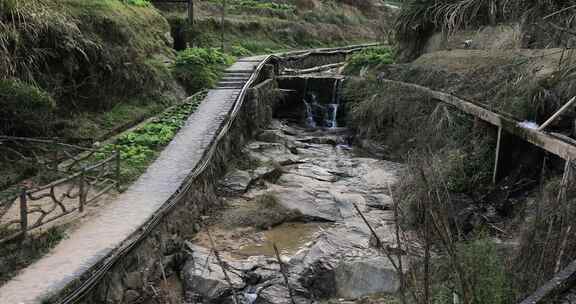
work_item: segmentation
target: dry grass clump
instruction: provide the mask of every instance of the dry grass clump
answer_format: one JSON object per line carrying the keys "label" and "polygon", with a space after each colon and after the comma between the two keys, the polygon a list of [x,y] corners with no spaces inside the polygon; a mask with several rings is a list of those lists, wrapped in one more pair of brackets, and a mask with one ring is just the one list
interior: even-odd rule
{"label": "dry grass clump", "polygon": [[[73,19],[61,11],[51,8],[46,0],[33,1],[19,0],[1,0],[0,5],[0,51],[0,78],[16,77],[32,82],[36,79],[35,74],[49,63],[50,58],[54,56],[58,48],[65,47],[72,52],[77,52],[85,55],[85,49],[92,45],[87,45]],[[44,47],[31,47],[36,42],[42,42]]]}
{"label": "dry grass clump", "polygon": [[124,98],[149,94],[165,86],[163,76],[158,65],[150,59],[151,54],[160,53],[170,54],[163,35],[169,31],[167,22],[152,8],[132,6],[116,0],[57,1],[53,0],[2,0],[2,9],[0,15],[0,78],[5,79],[16,78],[39,87],[49,93],[57,102],[59,107],[66,108],[66,112],[85,110],[107,110]]}
{"label": "dry grass clump", "polygon": [[[107,111],[129,100],[137,100],[143,107],[146,100],[159,99],[162,92],[175,91],[177,86],[165,62],[173,57],[163,35],[169,31],[169,26],[164,18],[153,8],[130,5],[118,0],[0,0],[0,80],[29,86],[31,94],[38,89],[55,101],[56,120],[43,121],[38,117],[29,123],[43,125],[52,124],[45,129],[63,130],[70,127],[70,120],[78,113]],[[0,125],[0,134],[31,136],[27,129],[9,130]],[[0,107],[9,112],[15,112],[0,99]],[[36,136],[55,136],[50,131]]]}
{"label": "dry grass clump", "polygon": [[449,186],[450,175],[446,173],[443,163],[438,155],[424,153],[413,155],[408,162],[409,168],[395,192],[400,206],[400,217],[405,230],[412,230],[414,237],[413,241],[419,246],[408,246],[408,249],[415,258],[413,266],[408,276],[409,294],[415,303],[450,303],[456,293],[462,303],[502,303],[510,303],[512,296],[508,276],[506,272],[504,257],[500,256],[495,245],[480,226],[471,231],[465,231],[460,211],[470,207],[471,202],[454,193]]}
{"label": "dry grass clump", "polygon": [[[438,1],[416,0],[410,0],[402,6],[402,10],[395,24],[396,37],[401,46],[402,59],[411,60],[420,55],[427,40],[434,32],[442,32],[449,35],[456,31],[486,25],[495,25],[502,22],[521,21],[527,26],[540,22],[543,17],[547,17],[563,9],[570,7],[571,2],[559,0],[531,1],[525,0],[442,0]],[[565,26],[566,16],[573,16],[575,11],[567,10],[553,16],[553,20],[561,21],[561,26]]]}
{"label": "dry grass clump", "polygon": [[574,168],[568,165],[563,178],[552,178],[543,185],[540,195],[535,201],[523,226],[523,231],[520,248],[514,262],[514,268],[516,289],[523,292],[524,296],[535,290],[547,281],[556,273],[561,270],[576,258],[576,227],[574,227],[574,218],[576,214],[576,199],[576,190],[574,182]]}
{"label": "dry grass clump", "polygon": [[381,83],[376,80],[355,79],[346,83],[344,93],[349,109],[349,125],[359,137],[375,140],[387,146],[394,154],[389,157],[404,159],[413,151],[427,152],[432,151],[446,158],[446,172],[450,171],[458,181],[453,183],[455,188],[466,189],[475,187],[462,186],[463,184],[474,185],[485,177],[477,178],[471,176],[476,174],[485,176],[486,167],[482,164],[491,158],[489,150],[493,145],[493,140],[483,127],[475,126],[472,117],[450,108],[443,104],[432,101],[421,93],[414,90],[408,91],[401,87],[391,83]]}
{"label": "dry grass clump", "polygon": [[[352,79],[345,84],[344,91],[345,98],[349,101],[346,104],[349,109],[349,126],[357,131],[359,136],[388,142],[393,141],[396,135],[406,138],[410,138],[413,134],[410,132],[418,132],[418,129],[407,129],[403,127],[416,125],[427,117],[431,112],[433,108],[430,104],[426,102],[427,98],[418,92],[406,92],[403,88],[389,84],[382,84],[374,79],[369,80],[361,79]],[[391,131],[396,129],[402,129],[402,132],[408,132],[403,135],[399,134],[393,134]]]}

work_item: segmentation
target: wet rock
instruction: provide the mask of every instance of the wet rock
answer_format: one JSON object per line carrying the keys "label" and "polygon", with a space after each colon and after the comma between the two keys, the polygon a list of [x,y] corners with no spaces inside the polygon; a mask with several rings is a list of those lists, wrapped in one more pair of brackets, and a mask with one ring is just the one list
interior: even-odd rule
{"label": "wet rock", "polygon": [[272,165],[266,165],[257,168],[251,172],[252,183],[263,180],[269,182],[274,183],[279,179],[283,172],[282,167],[281,169],[280,165],[276,166]]}
{"label": "wet rock", "polygon": [[[222,257],[224,266],[230,279],[231,285],[227,282],[220,265],[214,254],[211,254],[209,249],[193,245],[188,245],[192,252],[182,271],[185,293],[188,298],[200,303],[233,303],[232,297],[235,293],[240,303],[290,303],[287,291],[284,286],[283,280],[278,265],[275,260],[260,256],[240,261]],[[294,285],[297,290],[298,285],[295,281]],[[309,302],[296,302],[300,304]]]}
{"label": "wet rock", "polygon": [[226,196],[231,196],[240,195],[246,192],[249,186],[252,179],[249,173],[245,171],[239,170],[234,170],[226,175],[224,179],[220,183],[218,189],[219,194]]}
{"label": "wet rock", "polygon": [[345,227],[341,227],[330,231],[325,231],[310,247],[293,257],[290,262],[294,273],[299,275],[302,286],[308,289],[315,298],[341,297],[356,298],[379,293],[395,293],[399,287],[399,280],[392,264],[388,258],[377,251],[366,248],[367,238],[363,232]]}
{"label": "wet rock", "polygon": [[389,293],[396,293],[400,287],[400,283],[399,278],[390,260],[385,257],[375,257],[369,258],[363,257],[363,258],[341,262],[334,270],[335,278],[336,292],[337,296],[347,298],[358,298],[374,294]]}
{"label": "wet rock", "polygon": [[317,260],[308,265],[300,280],[303,286],[304,286],[309,290],[312,297],[317,299],[333,297],[336,293],[336,286],[334,269],[336,265],[336,261],[332,259],[327,260],[317,259]]}
{"label": "wet rock", "polygon": [[383,145],[377,143],[373,141],[365,139],[358,141],[358,143],[359,147],[367,153],[376,157],[380,158],[384,158],[385,156],[390,154],[388,148]]}
{"label": "wet rock", "polygon": [[396,174],[387,169],[380,167],[376,167],[363,176],[364,181],[366,182],[368,187],[372,189],[379,189],[383,191],[388,191],[388,185],[394,183],[396,178]]}
{"label": "wet rock", "polygon": [[[262,290],[258,293],[256,300],[252,303],[259,304],[292,304],[292,301],[289,295],[289,292],[284,283],[283,278],[279,277],[273,281],[269,282],[269,285],[265,285],[259,288]],[[307,293],[307,292],[298,288],[298,285],[294,285],[295,282],[292,282],[291,287],[294,293],[293,297],[296,304],[310,304],[311,302]]]}
{"label": "wet rock", "polygon": [[338,181],[339,177],[331,173],[330,170],[310,163],[305,163],[303,164],[299,164],[288,167],[286,171],[290,173],[312,178],[324,182],[333,182]]}
{"label": "wet rock", "polygon": [[297,210],[302,214],[302,216],[311,220],[331,221],[335,221],[341,218],[339,209],[336,202],[329,196],[327,192],[324,192],[325,197],[322,197],[322,191],[317,191],[313,189],[291,188],[281,187],[274,190],[280,204],[288,209]]}
{"label": "wet rock", "polygon": [[366,203],[365,199],[361,194],[357,194],[345,193],[341,191],[332,191],[331,194],[336,202],[337,202],[341,218],[347,218],[351,217],[358,216],[357,212],[355,209],[354,205],[358,206],[359,209],[363,210]]}
{"label": "wet rock", "polygon": [[[247,145],[244,149],[250,158],[260,162],[247,173],[236,171],[227,176],[227,186],[237,193],[244,193],[241,197],[229,200],[231,219],[224,213],[222,223],[232,223],[234,219],[242,219],[237,223],[247,223],[251,227],[272,226],[279,221],[288,221],[297,219],[281,210],[298,211],[297,220],[316,221],[329,221],[301,244],[297,253],[281,253],[291,255],[287,263],[290,285],[294,291],[296,303],[310,303],[314,300],[336,297],[357,298],[384,292],[395,292],[400,286],[392,265],[379,249],[370,246],[371,232],[354,207],[358,207],[386,246],[394,246],[395,229],[390,197],[386,195],[389,183],[394,184],[400,165],[367,157],[354,157],[351,151],[339,148],[337,144],[347,140],[345,130],[313,131],[287,126],[275,121],[272,125],[273,130],[265,130],[257,136],[257,141]],[[198,303],[231,303],[232,289],[236,291],[242,303],[292,303],[276,260],[255,255],[245,259],[231,255],[224,258],[233,283],[233,288],[225,281],[220,266],[205,248],[203,252],[195,249],[194,260],[186,262],[182,277],[184,281],[186,294],[193,295]],[[237,243],[262,245],[264,240],[243,235],[241,240],[232,240]],[[269,194],[275,204],[261,204],[259,198]],[[299,233],[290,229],[287,233],[299,238]],[[264,218],[269,225],[261,225],[259,218]]]}
{"label": "wet rock", "polygon": [[393,210],[393,203],[391,198],[389,195],[381,194],[372,194],[370,195],[366,195],[365,197],[367,202],[366,203],[368,207],[377,209],[382,210]]}
{"label": "wet rock", "polygon": [[371,234],[369,240],[369,247],[374,248],[382,248],[382,246],[396,246],[395,233],[395,226],[391,225],[383,225],[374,229],[376,234],[378,238],[382,244],[378,244],[378,242],[375,236]]}
{"label": "wet rock", "polygon": [[252,159],[258,160],[263,163],[270,163],[274,162],[279,163],[287,161],[294,161],[298,160],[298,156],[294,155],[286,145],[279,143],[254,142],[247,145],[244,150],[247,155]]}
{"label": "wet rock", "polygon": [[256,140],[264,142],[273,143],[286,143],[290,141],[286,135],[280,130],[264,130],[256,136]]}
{"label": "wet rock", "polygon": [[344,143],[342,141],[337,139],[338,138],[324,137],[311,137],[309,138],[301,139],[297,140],[304,143],[319,144],[325,144],[335,146],[340,143]]}
{"label": "wet rock", "polygon": [[134,303],[138,303],[140,299],[140,295],[137,291],[133,290],[127,290],[124,295],[124,301],[121,303],[125,303],[129,304]]}
{"label": "wet rock", "polygon": [[236,276],[229,273],[229,275],[232,286],[227,282],[220,265],[214,255],[210,253],[210,250],[202,248],[198,246],[189,246],[193,251],[190,257],[184,266],[182,271],[183,277],[183,282],[186,290],[192,292],[200,297],[207,303],[212,303],[229,297],[232,293],[234,287],[238,287],[242,285],[242,281]]}

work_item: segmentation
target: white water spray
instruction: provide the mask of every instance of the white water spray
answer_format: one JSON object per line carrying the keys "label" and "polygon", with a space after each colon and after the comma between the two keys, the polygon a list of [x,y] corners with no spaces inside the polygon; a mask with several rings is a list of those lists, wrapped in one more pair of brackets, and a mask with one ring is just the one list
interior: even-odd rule
{"label": "white water spray", "polygon": [[340,94],[339,94],[341,87],[342,83],[342,79],[336,79],[334,83],[332,95],[332,103],[327,105],[327,112],[326,126],[330,128],[337,128],[338,126],[337,119],[338,111],[340,103]]}
{"label": "white water spray", "polygon": [[[318,107],[318,97],[313,93],[309,93],[304,99],[304,108],[306,112],[306,126],[309,128],[315,128],[317,127],[315,115],[314,117],[314,108]],[[310,98],[309,100],[306,98]]]}

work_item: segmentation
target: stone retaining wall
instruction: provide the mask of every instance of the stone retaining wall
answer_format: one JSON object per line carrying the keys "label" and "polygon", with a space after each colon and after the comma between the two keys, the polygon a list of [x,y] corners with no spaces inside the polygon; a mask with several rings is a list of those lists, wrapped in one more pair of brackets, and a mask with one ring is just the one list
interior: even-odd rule
{"label": "stone retaining wall", "polygon": [[269,79],[249,90],[243,105],[230,130],[217,146],[217,150],[205,171],[193,181],[190,189],[167,216],[165,216],[150,235],[119,262],[115,264],[98,286],[85,297],[85,303],[138,303],[161,292],[159,287],[164,279],[177,275],[186,258],[184,241],[191,239],[199,229],[204,215],[208,215],[214,210],[223,206],[221,201],[215,193],[215,184],[225,172],[232,156],[240,153],[239,149],[248,141],[257,130],[267,125],[271,118],[273,105],[277,97],[277,84],[275,80]]}

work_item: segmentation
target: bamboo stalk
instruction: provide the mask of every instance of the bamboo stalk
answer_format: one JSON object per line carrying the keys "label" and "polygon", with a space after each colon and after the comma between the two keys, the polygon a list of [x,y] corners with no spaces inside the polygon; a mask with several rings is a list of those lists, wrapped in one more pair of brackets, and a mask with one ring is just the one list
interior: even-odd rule
{"label": "bamboo stalk", "polygon": [[498,172],[498,166],[500,159],[501,137],[502,139],[502,126],[498,126],[497,144],[495,152],[495,158],[493,174],[492,181],[493,184],[496,184],[497,180]]}
{"label": "bamboo stalk", "polygon": [[560,109],[555,113],[545,122],[538,128],[538,131],[542,131],[543,130],[550,124],[559,116],[567,110],[570,106],[576,102],[576,96],[570,100]]}

